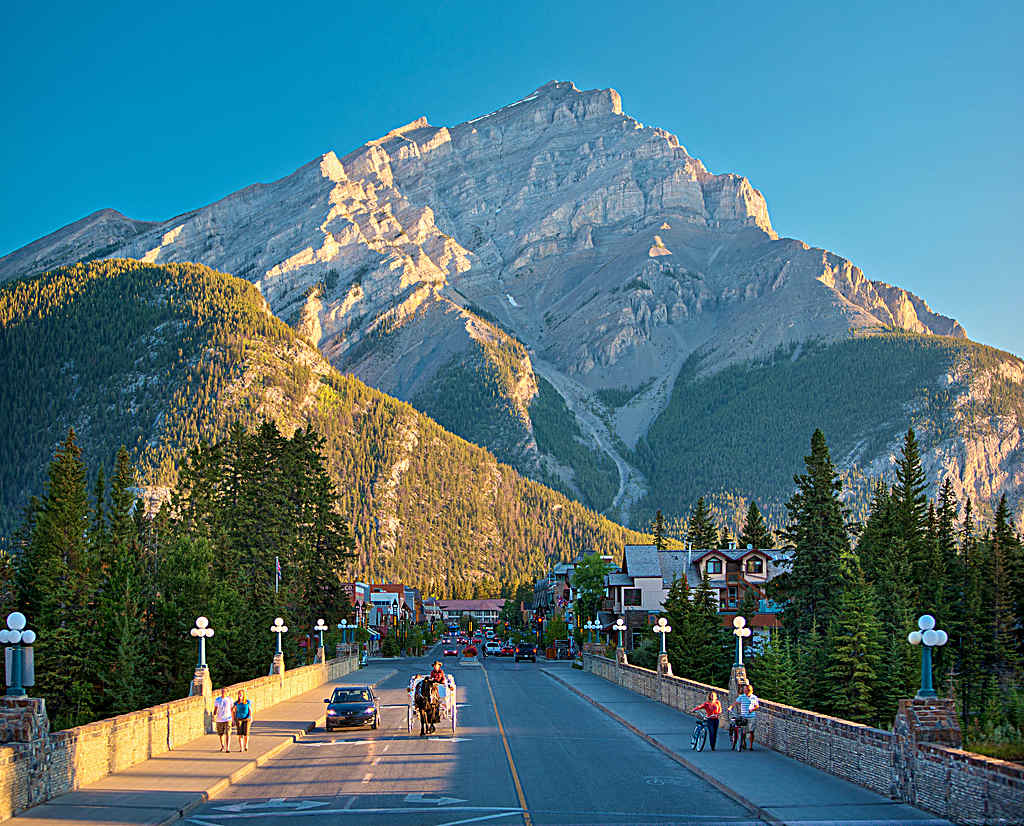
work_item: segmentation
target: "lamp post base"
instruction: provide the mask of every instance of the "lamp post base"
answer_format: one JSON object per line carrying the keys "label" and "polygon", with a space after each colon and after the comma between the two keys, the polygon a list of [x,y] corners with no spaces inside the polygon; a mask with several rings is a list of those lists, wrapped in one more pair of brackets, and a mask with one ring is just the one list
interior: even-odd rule
{"label": "lamp post base", "polygon": [[193,679],[190,685],[188,696],[199,696],[212,697],[213,693],[212,684],[208,666],[196,666]]}
{"label": "lamp post base", "polygon": [[742,691],[744,686],[750,683],[744,666],[734,665],[731,670],[729,685],[729,703],[735,702],[736,699]]}
{"label": "lamp post base", "polygon": [[285,665],[283,653],[275,653],[270,669],[269,675],[273,676],[274,675],[283,676],[285,672]]}
{"label": "lamp post base", "polygon": [[325,647],[317,647],[313,662],[316,663],[324,663],[326,659]]}
{"label": "lamp post base", "polygon": [[672,667],[666,652],[659,655],[658,666],[658,673],[662,676],[673,676]]}

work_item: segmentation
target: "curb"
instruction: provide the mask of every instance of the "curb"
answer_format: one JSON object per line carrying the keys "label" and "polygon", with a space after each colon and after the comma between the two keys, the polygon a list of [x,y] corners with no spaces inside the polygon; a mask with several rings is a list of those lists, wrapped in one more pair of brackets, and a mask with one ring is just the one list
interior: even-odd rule
{"label": "curb", "polygon": [[782,821],[731,788],[696,764],[690,761],[639,729],[624,718],[578,689],[567,681],[541,667],[540,671],[599,709],[638,736],[724,794],[748,810],[754,817],[776,826],[785,826]]}
{"label": "curb", "polygon": [[[290,735],[282,735],[282,741],[248,763],[235,770],[231,775],[216,782],[201,792],[197,798],[156,823],[155,826],[168,826],[187,817],[198,808],[215,799],[231,786],[236,784],[248,775],[274,758],[284,750],[298,742],[315,729],[325,725],[326,713]],[[373,687],[397,674],[397,669],[392,669],[369,686]]]}

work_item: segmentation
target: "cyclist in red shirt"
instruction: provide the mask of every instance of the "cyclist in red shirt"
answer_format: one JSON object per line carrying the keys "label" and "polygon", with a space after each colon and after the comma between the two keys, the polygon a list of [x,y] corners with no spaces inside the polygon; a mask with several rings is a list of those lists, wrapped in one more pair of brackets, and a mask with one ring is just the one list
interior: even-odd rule
{"label": "cyclist in red shirt", "polygon": [[707,693],[707,698],[705,702],[695,707],[692,712],[702,710],[707,714],[706,723],[709,734],[710,744],[711,750],[715,750],[718,726],[722,708],[721,704],[717,698],[717,693],[713,691]]}

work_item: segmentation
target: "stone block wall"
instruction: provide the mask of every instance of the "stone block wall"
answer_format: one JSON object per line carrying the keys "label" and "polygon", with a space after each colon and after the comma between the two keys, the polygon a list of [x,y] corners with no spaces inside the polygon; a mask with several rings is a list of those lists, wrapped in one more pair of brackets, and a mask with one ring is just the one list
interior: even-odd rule
{"label": "stone block wall", "polygon": [[[211,730],[212,697],[193,696],[70,729],[53,732],[47,730],[44,707],[39,699],[5,700],[0,710],[0,732],[10,743],[0,747],[0,820],[163,753],[206,734]],[[226,687],[231,697],[243,688],[252,700],[258,720],[259,710],[296,697],[358,669],[358,658],[353,656],[289,670],[283,675],[268,676]]]}
{"label": "stone block wall", "polygon": [[[763,745],[835,776],[856,783],[886,797],[908,803],[959,824],[1024,824],[1024,767],[951,747],[956,738],[950,731],[951,700],[907,700],[902,702],[893,732],[773,702],[761,701],[757,738]],[[656,672],[630,665],[622,666],[609,658],[584,653],[585,669],[621,686],[685,712],[699,704],[710,689],[719,692],[720,698],[729,696],[727,690],[676,677],[660,677]],[[924,742],[925,737],[939,742]]]}

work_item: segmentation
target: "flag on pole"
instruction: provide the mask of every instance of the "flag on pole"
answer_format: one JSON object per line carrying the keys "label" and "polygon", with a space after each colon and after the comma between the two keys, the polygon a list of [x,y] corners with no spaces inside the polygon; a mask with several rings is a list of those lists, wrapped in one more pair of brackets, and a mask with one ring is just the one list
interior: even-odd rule
{"label": "flag on pole", "polygon": [[279,589],[279,585],[281,576],[281,567],[279,557],[275,556],[275,593],[278,593]]}

